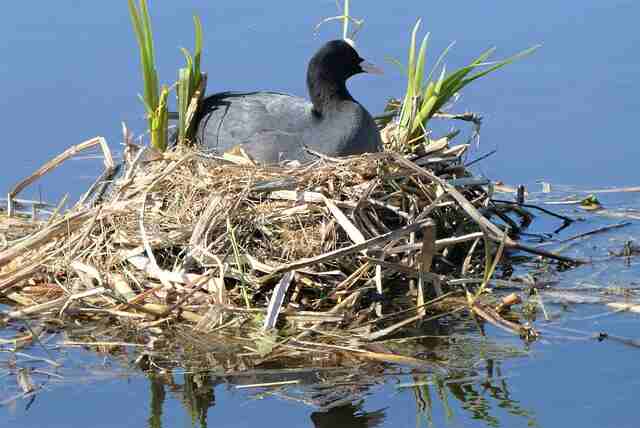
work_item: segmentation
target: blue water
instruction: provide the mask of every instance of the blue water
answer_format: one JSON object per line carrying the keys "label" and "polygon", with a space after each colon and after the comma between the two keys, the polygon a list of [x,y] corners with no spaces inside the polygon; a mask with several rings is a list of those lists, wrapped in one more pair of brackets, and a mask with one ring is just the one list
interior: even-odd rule
{"label": "blue water", "polygon": [[[411,0],[394,3],[353,1],[353,14],[367,21],[357,40],[360,54],[387,69],[384,76],[356,76],[350,83],[351,93],[374,113],[381,112],[388,97],[401,97],[405,83],[390,58],[405,59],[410,28],[418,16],[424,17],[423,27],[432,32],[431,60],[453,39],[458,42],[447,58],[448,69],[463,66],[489,46],[498,46],[498,56],[506,56],[535,44],[544,43],[537,53],[468,88],[452,110],[477,112],[485,117],[478,155],[497,148],[499,152],[480,164],[477,172],[512,183],[530,183],[538,179],[584,186],[638,185],[637,163],[640,153],[634,126],[640,107],[640,34],[636,29],[640,5],[634,1],[533,2],[469,2],[462,5]],[[0,80],[2,87],[0,115],[4,124],[0,192],[6,193],[17,181],[66,148],[97,135],[105,136],[116,155],[119,150],[121,120],[137,133],[144,132],[143,109],[136,95],[142,90],[137,51],[125,2],[86,2],[63,0],[55,2],[8,2],[0,16]],[[182,59],[178,47],[192,47],[192,13],[200,14],[205,27],[204,69],[209,73],[209,91],[268,89],[305,95],[305,61],[323,41],[339,36],[338,24],[326,24],[316,36],[312,29],[322,18],[336,14],[334,0],[291,2],[185,0],[181,2],[151,2],[161,82],[172,83]],[[612,343],[555,339],[535,344],[527,357],[504,361],[502,365],[510,395],[527,414],[515,417],[477,384],[499,426],[636,427],[635,399],[637,350]],[[27,412],[20,401],[14,410],[0,408],[0,422],[7,426],[147,426],[149,422],[149,381],[135,374],[126,379],[56,387],[39,396]],[[309,407],[276,399],[248,400],[248,395],[218,385],[215,405],[209,412],[209,426],[313,426]],[[100,167],[99,160],[74,160],[24,194],[54,202],[67,192],[77,195],[89,185]],[[416,426],[416,407],[412,392],[398,391],[391,382],[374,389],[364,404],[364,412],[387,407],[384,427]],[[623,314],[579,323],[579,329],[634,337],[638,315]],[[489,426],[475,420],[462,403],[450,396],[453,418],[448,417],[436,398],[433,410],[434,426]],[[167,394],[162,420],[163,426],[191,426],[191,420],[175,395]],[[637,196],[629,202],[637,207]]]}
{"label": "blue water", "polygon": [[[388,97],[401,97],[404,87],[402,76],[388,58],[405,59],[409,31],[418,16],[425,18],[423,27],[432,32],[431,60],[451,41],[458,41],[447,60],[448,68],[461,67],[489,46],[498,46],[497,54],[503,57],[538,43],[545,45],[535,54],[468,88],[453,110],[478,112],[485,117],[479,154],[496,148],[500,151],[481,165],[481,173],[510,182],[529,182],[539,179],[571,184],[624,185],[638,182],[635,163],[640,151],[633,125],[640,107],[640,33],[634,30],[640,6],[631,1],[587,1],[576,4],[542,1],[534,5],[470,3],[462,7],[411,0],[397,7],[384,2],[354,2],[353,14],[366,20],[357,42],[362,55],[386,68],[386,76],[358,76],[351,81],[352,93],[374,113],[381,111]],[[67,147],[97,135],[105,136],[115,152],[119,151],[121,120],[136,132],[144,131],[143,108],[136,95],[142,90],[136,47],[125,2],[94,2],[63,1],[52,3],[13,2],[4,6],[0,22],[0,80],[3,90],[0,114],[5,125],[0,190],[4,190]],[[339,35],[338,23],[324,25],[316,37],[312,30],[322,17],[336,15],[334,0],[264,4],[259,1],[191,1],[171,5],[155,1],[152,6],[160,80],[171,84],[182,58],[178,48],[193,46],[191,14],[199,13],[205,26],[204,68],[210,75],[209,91],[236,89],[272,89],[306,96],[305,77],[306,60],[323,41]],[[31,194],[54,200],[67,191],[77,194],[87,187],[100,162],[75,160],[63,171],[32,189]]]}

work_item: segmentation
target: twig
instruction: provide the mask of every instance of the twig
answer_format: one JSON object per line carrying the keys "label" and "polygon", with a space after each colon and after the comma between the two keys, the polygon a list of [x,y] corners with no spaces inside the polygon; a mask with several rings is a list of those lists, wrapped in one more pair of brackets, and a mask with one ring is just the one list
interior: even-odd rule
{"label": "twig", "polygon": [[551,211],[536,205],[528,204],[521,204],[517,202],[513,201],[502,200],[494,199],[490,200],[495,203],[499,203],[509,205],[514,205],[532,209],[535,209],[540,211],[553,217],[559,218],[568,223],[572,223],[576,221],[575,219],[555,213]]}
{"label": "twig", "polygon": [[268,282],[274,277],[291,270],[296,270],[319,263],[328,261],[367,249],[372,248],[403,236],[419,229],[432,222],[429,218],[403,227],[388,233],[370,239],[362,243],[356,244],[343,248],[331,251],[316,257],[310,258],[304,258],[292,263],[279,267],[270,274],[258,279],[262,283]]}
{"label": "twig", "polygon": [[559,244],[563,244],[575,240],[585,237],[604,232],[614,229],[625,227],[634,223],[630,222],[622,222],[616,224],[604,226],[584,233],[578,234],[573,236],[557,242]]}
{"label": "twig", "polygon": [[8,204],[7,213],[10,217],[13,213],[13,199],[23,190],[37,180],[59,166],[64,161],[74,156],[78,153],[93,147],[99,145],[103,148],[103,152],[105,156],[105,165],[113,166],[113,160],[105,140],[101,137],[96,137],[81,143],[70,147],[46,163],[42,166],[30,176],[24,179],[14,186],[13,190],[8,195]]}
{"label": "twig", "polygon": [[481,161],[491,156],[496,153],[497,153],[497,150],[491,150],[491,151],[475,159],[464,164],[464,167],[467,168],[475,164],[476,163]]}
{"label": "twig", "polygon": [[268,306],[267,313],[263,324],[262,331],[266,331],[275,327],[286,293],[295,275],[295,271],[289,271],[284,274],[282,278],[276,286],[274,290]]}

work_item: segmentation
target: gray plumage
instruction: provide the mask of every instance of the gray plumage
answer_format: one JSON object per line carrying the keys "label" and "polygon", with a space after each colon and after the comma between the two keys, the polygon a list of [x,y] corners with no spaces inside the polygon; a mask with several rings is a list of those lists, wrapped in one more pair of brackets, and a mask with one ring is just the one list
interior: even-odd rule
{"label": "gray plumage", "polygon": [[311,156],[304,150],[304,146],[329,156],[338,156],[380,151],[382,146],[378,130],[371,116],[365,108],[353,99],[346,88],[346,80],[355,74],[363,72],[369,66],[348,43],[339,40],[326,43],[310,60],[307,75],[307,84],[311,102],[299,97],[273,92],[261,92],[243,93],[226,92],[212,95],[205,99],[199,115],[196,139],[202,149],[220,154],[239,145],[256,160],[266,163],[273,163],[285,160],[311,160]]}

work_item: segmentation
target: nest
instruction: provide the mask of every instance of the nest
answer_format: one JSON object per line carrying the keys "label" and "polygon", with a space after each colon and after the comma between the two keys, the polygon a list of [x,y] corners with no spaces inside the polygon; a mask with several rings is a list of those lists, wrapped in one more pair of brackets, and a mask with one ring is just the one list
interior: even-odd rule
{"label": "nest", "polygon": [[296,354],[345,352],[395,362],[398,356],[367,351],[364,343],[414,332],[422,321],[458,313],[472,314],[530,339],[536,333],[527,326],[504,319],[481,294],[502,255],[509,249],[523,250],[569,262],[575,261],[521,245],[502,222],[491,222],[488,180],[474,178],[460,162],[467,147],[440,144],[406,156],[391,151],[339,159],[321,157],[311,164],[259,167],[242,157],[211,158],[185,148],[159,154],[131,145],[125,168],[104,199],[90,203],[87,197],[65,214],[54,213],[45,221],[22,220],[24,233],[9,239],[0,255],[0,291],[13,308],[2,315],[8,321],[34,317],[90,323],[100,320],[139,330],[160,326],[178,326],[195,337],[215,333],[239,345],[245,356],[278,359],[294,349]]}

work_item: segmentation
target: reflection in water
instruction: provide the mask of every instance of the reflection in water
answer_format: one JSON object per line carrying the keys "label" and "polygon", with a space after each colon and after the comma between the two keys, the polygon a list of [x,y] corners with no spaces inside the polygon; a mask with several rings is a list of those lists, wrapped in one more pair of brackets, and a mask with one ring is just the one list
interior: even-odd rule
{"label": "reflection in water", "polygon": [[[165,389],[168,385],[172,393],[177,396],[191,418],[192,427],[208,428],[207,416],[209,411],[215,404],[215,395],[214,388],[218,383],[213,381],[211,377],[205,374],[184,374],[184,385],[175,384],[171,376],[149,375],[151,401],[148,428],[162,428],[162,421],[163,407],[165,403]],[[361,410],[364,400],[360,400],[356,403],[349,402],[330,407],[326,410],[313,412],[310,417],[315,428],[343,427],[347,428],[373,428],[381,425],[385,417],[385,409],[368,412]]]}
{"label": "reflection in water", "polygon": [[506,379],[502,375],[499,365],[495,364],[493,360],[487,360],[486,378],[482,380],[478,375],[470,376],[468,372],[450,372],[446,378],[439,375],[414,375],[413,393],[416,401],[418,420],[422,419],[426,426],[434,427],[432,389],[434,390],[444,409],[446,424],[451,424],[455,418],[455,412],[449,399],[450,395],[457,400],[461,409],[467,411],[472,419],[481,421],[488,426],[497,427],[501,426],[500,416],[496,413],[505,411],[509,414],[525,419],[527,427],[538,427],[534,413],[522,407],[510,394]]}
{"label": "reflection in water", "polygon": [[153,374],[149,376],[151,401],[149,423],[149,428],[162,428],[162,412],[165,401],[165,387],[168,386],[173,395],[176,395],[191,418],[191,427],[208,428],[207,417],[209,409],[215,405],[215,396],[214,389],[216,384],[212,381],[211,376],[201,373],[196,374],[184,374],[184,385],[176,384],[171,375],[163,376]]}
{"label": "reflection in water", "polygon": [[196,427],[196,422],[199,422],[201,428],[207,428],[207,416],[209,408],[212,408],[215,404],[214,384],[210,376],[200,373],[194,374],[184,374],[185,381],[183,393],[183,402],[191,417],[192,425]]}
{"label": "reflection in water", "polygon": [[149,428],[162,428],[162,421],[161,419],[163,406],[165,402],[165,390],[163,382],[159,376],[152,375],[150,378],[150,415],[148,421]]}
{"label": "reflection in water", "polygon": [[[204,428],[217,425],[213,420],[217,415],[237,411],[231,408],[212,410],[216,403],[215,390],[216,385],[253,386],[241,392],[246,398],[294,401],[315,410],[305,422],[307,426],[356,428],[388,425],[397,426],[394,420],[400,415],[406,416],[407,396],[399,396],[401,402],[381,409],[368,401],[371,397],[380,398],[381,385],[410,378],[410,382],[397,386],[410,389],[415,401],[417,426],[454,426],[472,424],[483,426],[509,426],[515,417],[520,425],[537,426],[537,417],[514,398],[498,363],[523,354],[523,349],[469,334],[465,327],[456,322],[425,324],[414,333],[427,335],[392,339],[376,344],[394,352],[417,356],[424,362],[424,366],[414,367],[397,366],[343,356],[330,360],[307,360],[302,358],[281,363],[267,362],[253,366],[243,365],[242,358],[233,359],[231,354],[191,348],[177,336],[170,343],[183,351],[173,353],[165,347],[161,352],[130,350],[120,346],[111,346],[103,351],[113,365],[89,365],[81,368],[59,368],[57,375],[65,379],[56,383],[57,378],[46,375],[50,369],[42,370],[47,364],[44,358],[17,358],[0,358],[0,374],[15,376],[16,368],[30,371],[36,383],[47,387],[39,389],[41,398],[55,386],[69,383],[72,379],[99,380],[127,377],[141,369],[147,372],[150,404],[147,424],[148,428],[161,428],[171,411],[164,404],[180,402],[193,427]],[[13,404],[24,396],[17,385],[0,392],[0,406]],[[284,383],[288,384],[261,388],[256,385]],[[130,337],[127,342],[138,343],[138,337]],[[221,371],[222,358],[228,363]],[[175,363],[189,361],[186,367]],[[99,340],[107,341],[108,337],[97,336]],[[191,373],[177,374],[186,369]]]}
{"label": "reflection in water", "polygon": [[315,412],[310,415],[315,428],[333,428],[337,427],[362,428],[370,428],[380,426],[384,422],[385,416],[385,409],[381,409],[371,412],[364,412],[361,408],[363,403],[362,401],[356,404],[351,403],[344,405],[331,408],[327,411],[319,412]]}
{"label": "reflection in water", "polygon": [[[411,375],[412,382],[401,386],[412,390],[416,405],[416,426],[434,427],[440,424],[434,420],[434,407],[442,406],[445,425],[457,425],[456,420],[470,418],[490,427],[508,426],[503,420],[506,415],[516,416],[528,427],[538,427],[535,415],[512,397],[505,376],[501,373],[500,364],[489,358],[485,365],[487,371],[483,374],[464,368],[451,370],[446,373],[415,373]],[[337,385],[327,391],[327,386],[315,383],[269,389],[256,395],[261,398],[268,396],[291,400],[317,406],[327,401],[327,394],[331,395],[333,404],[311,413],[310,419],[315,428],[343,427],[350,428],[379,427],[384,424],[387,412],[393,412],[389,407],[367,412],[363,410],[366,394],[361,390],[359,396],[349,395]],[[191,420],[191,427],[207,428],[209,411],[215,404],[215,387],[223,380],[241,384],[247,381],[243,376],[225,378],[200,373],[196,374],[184,374],[184,384],[176,384],[172,376],[150,375],[150,394],[151,398],[149,428],[162,428],[163,407],[165,403],[166,389],[181,402]],[[275,370],[268,370],[267,379],[272,380],[276,377]],[[250,381],[261,381],[259,373],[254,372]],[[370,380],[364,379],[364,384],[373,385]],[[338,394],[345,397],[341,400],[337,399]]]}

